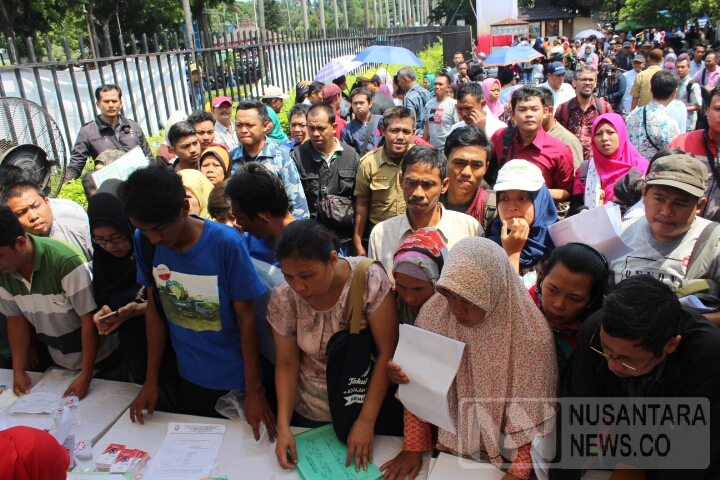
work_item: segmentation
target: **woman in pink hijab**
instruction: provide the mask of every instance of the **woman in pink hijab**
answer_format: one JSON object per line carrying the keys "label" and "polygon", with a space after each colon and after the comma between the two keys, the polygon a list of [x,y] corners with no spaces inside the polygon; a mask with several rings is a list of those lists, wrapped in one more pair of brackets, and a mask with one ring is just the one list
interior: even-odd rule
{"label": "woman in pink hijab", "polygon": [[614,113],[607,113],[598,117],[594,122],[592,128],[593,141],[592,146],[593,158],[583,163],[576,173],[573,195],[571,199],[570,212],[575,214],[584,207],[593,208],[613,200],[614,184],[629,172],[632,167],[643,173],[647,171],[649,163],[635,148],[629,139],[625,123],[621,115]]}
{"label": "woman in pink hijab", "polygon": [[505,109],[500,99],[501,83],[497,78],[488,78],[482,82],[482,86],[487,108],[488,108],[493,115],[498,118],[503,115]]}

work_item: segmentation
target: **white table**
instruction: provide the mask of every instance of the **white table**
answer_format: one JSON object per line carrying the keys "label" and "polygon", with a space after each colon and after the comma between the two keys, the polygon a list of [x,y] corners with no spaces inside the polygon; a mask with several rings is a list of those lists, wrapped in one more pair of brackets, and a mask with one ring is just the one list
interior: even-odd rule
{"label": "white table", "polygon": [[[93,379],[86,397],[80,401],[81,423],[72,430],[76,435],[76,440],[89,440],[95,443],[103,436],[117,420],[120,415],[131,405],[141,388],[139,385],[97,379]],[[8,427],[19,426],[29,426],[41,429],[55,429],[54,423],[50,415],[16,414],[7,414],[3,416]],[[13,378],[12,371],[8,369],[0,369],[0,384],[5,384],[8,389],[12,391]],[[34,385],[40,379],[41,373],[28,372]]]}
{"label": "white table", "polygon": [[[224,424],[227,428],[216,463],[228,480],[255,480],[298,479],[298,475],[293,470],[285,470],[278,465],[275,453],[275,444],[267,442],[257,448],[249,448],[244,441],[244,435],[252,438],[252,429],[244,422],[221,419],[156,412],[151,417],[144,413],[145,424],[132,423],[127,410],[112,427],[93,447],[93,456],[96,461],[110,443],[124,444],[129,448],[140,449],[148,452],[151,456],[151,463],[166,435],[168,422]],[[393,458],[401,450],[402,438],[394,437],[376,436],[374,451],[374,462],[378,466]],[[425,453],[423,467],[417,479],[426,479],[430,453]],[[293,429],[293,433],[298,433],[305,429]]]}

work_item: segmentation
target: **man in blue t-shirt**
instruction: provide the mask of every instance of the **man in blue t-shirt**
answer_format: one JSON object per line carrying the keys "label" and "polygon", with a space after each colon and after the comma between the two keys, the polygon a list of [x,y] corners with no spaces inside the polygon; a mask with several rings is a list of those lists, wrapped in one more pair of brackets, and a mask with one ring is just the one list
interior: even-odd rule
{"label": "man in blue t-shirt", "polygon": [[[148,364],[147,379],[130,410],[131,419],[144,423],[142,409],[147,407],[149,415],[153,413],[158,396],[158,380],[167,327],[177,356],[179,398],[176,399],[181,413],[216,417],[215,405],[218,398],[231,390],[246,391],[245,414],[258,439],[260,422],[265,423],[271,439],[275,436],[275,417],[263,393],[258,335],[253,300],[266,292],[252,265],[245,241],[235,229],[191,215],[181,179],[177,174],[161,166],[154,165],[134,172],[120,190],[124,212],[136,228],[135,249],[138,268],[138,282],[148,288],[146,323],[148,335]],[[144,248],[152,248],[143,236],[156,246],[151,267],[146,265]]]}

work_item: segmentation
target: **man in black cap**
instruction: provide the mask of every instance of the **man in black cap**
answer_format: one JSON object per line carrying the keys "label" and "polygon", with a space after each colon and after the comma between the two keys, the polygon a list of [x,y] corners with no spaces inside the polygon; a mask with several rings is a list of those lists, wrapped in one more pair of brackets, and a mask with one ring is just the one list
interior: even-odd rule
{"label": "man in black cap", "polygon": [[619,68],[625,71],[628,71],[632,69],[632,62],[634,55],[631,49],[631,44],[628,40],[622,44],[622,49],[615,56]]}
{"label": "man in black cap", "polygon": [[366,78],[362,77],[358,79],[363,83],[363,87],[368,89],[372,94],[372,106],[370,111],[372,114],[381,115],[388,109],[393,108],[395,105],[392,99],[380,91],[380,86],[382,81],[378,75],[374,75],[370,78]]}

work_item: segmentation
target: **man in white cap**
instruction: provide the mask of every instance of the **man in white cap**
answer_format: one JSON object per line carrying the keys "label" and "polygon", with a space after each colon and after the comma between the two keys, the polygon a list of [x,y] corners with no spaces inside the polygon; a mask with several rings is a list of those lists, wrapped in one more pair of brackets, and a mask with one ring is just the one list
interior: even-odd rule
{"label": "man in white cap", "polygon": [[281,110],[284,104],[284,100],[289,98],[289,96],[283,93],[279,87],[270,85],[270,86],[265,87],[265,93],[262,98],[262,101],[265,105],[273,125],[273,129],[267,135],[267,137],[273,139],[279,144],[288,140],[288,137],[283,130],[279,119],[277,115]]}
{"label": "man in white cap", "polygon": [[215,130],[215,143],[225,146],[229,150],[237,148],[239,144],[232,120],[232,103],[231,99],[225,96],[219,96],[212,101],[213,113],[216,119]]}

